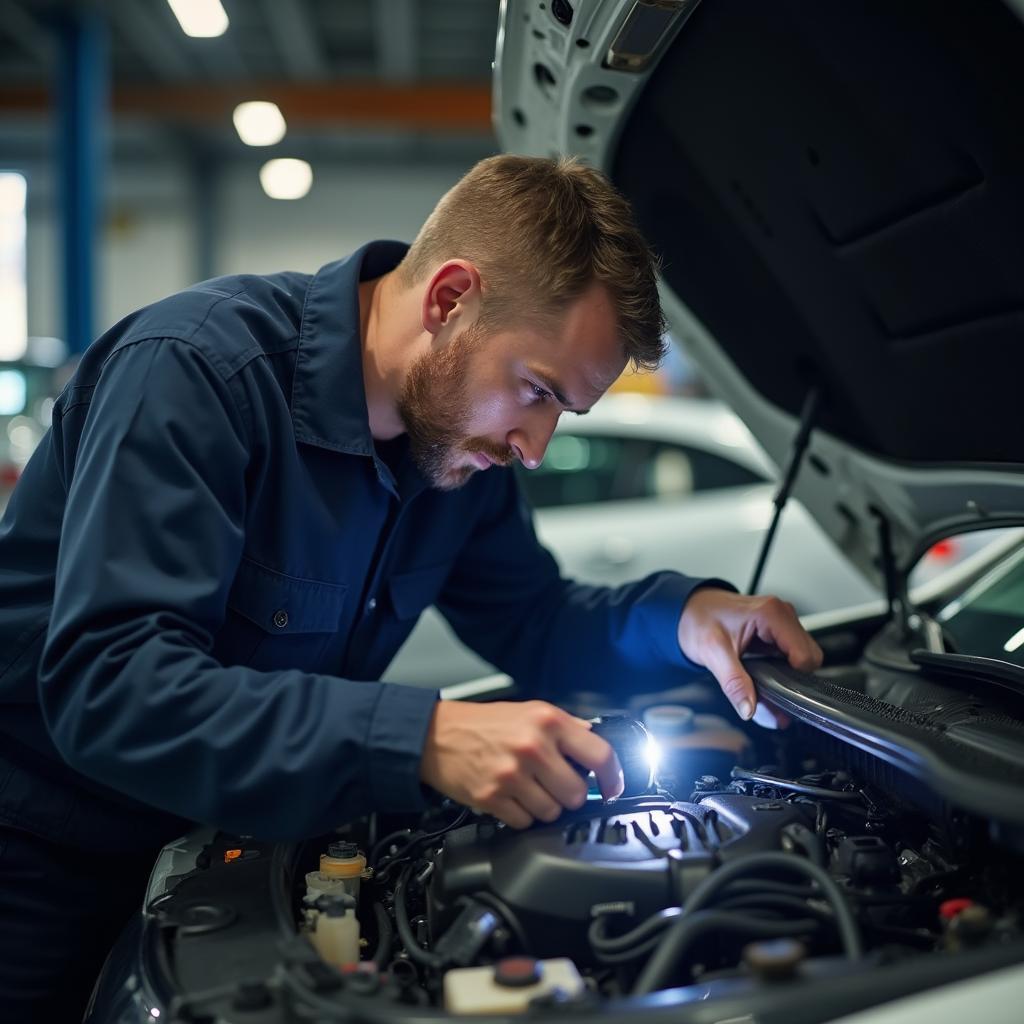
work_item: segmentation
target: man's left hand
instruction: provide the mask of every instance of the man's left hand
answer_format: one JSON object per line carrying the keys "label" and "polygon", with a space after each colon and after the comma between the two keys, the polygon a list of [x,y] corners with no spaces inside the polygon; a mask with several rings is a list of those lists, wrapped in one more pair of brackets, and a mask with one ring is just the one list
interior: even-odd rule
{"label": "man's left hand", "polygon": [[755,639],[776,648],[785,655],[793,668],[810,672],[822,665],[822,650],[803,628],[792,605],[772,596],[743,596],[721,588],[705,587],[693,592],[685,606],[677,628],[678,641],[683,654],[696,664],[706,667],[716,678],[724,693],[742,719],[748,720],[754,716],[757,705],[757,697],[753,681],[741,663],[741,657]]}

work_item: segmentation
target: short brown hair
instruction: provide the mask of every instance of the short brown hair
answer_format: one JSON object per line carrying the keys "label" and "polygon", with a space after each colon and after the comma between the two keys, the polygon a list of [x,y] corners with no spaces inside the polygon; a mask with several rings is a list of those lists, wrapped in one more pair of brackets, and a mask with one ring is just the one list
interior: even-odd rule
{"label": "short brown hair", "polygon": [[439,263],[456,258],[471,260],[480,270],[483,287],[481,322],[492,328],[530,318],[546,318],[557,314],[595,282],[604,285],[617,311],[625,356],[639,369],[655,369],[665,353],[665,324],[656,287],[656,259],[635,223],[630,206],[603,174],[574,160],[501,155],[481,160],[442,198],[422,228],[398,270],[407,286],[423,280]]}

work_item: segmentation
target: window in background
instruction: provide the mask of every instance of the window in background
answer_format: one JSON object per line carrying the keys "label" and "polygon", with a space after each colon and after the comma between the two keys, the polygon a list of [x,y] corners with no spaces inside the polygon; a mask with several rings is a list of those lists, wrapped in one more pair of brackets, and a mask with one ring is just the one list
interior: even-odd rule
{"label": "window in background", "polygon": [[26,179],[22,174],[14,172],[0,172],[0,307],[3,311],[0,321],[0,362],[18,361],[25,356],[27,345],[26,237]]}
{"label": "window in background", "polygon": [[562,430],[551,439],[544,461],[536,470],[519,472],[523,487],[534,509],[636,499],[682,499],[694,493],[761,483],[764,479],[745,467],[691,446],[642,438],[594,435],[580,436]]}

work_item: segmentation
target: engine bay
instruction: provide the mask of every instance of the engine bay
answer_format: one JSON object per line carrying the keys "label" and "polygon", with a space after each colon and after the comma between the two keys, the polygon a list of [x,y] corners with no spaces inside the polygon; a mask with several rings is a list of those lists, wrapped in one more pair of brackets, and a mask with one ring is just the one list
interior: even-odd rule
{"label": "engine bay", "polygon": [[[814,691],[814,676],[788,680],[778,661],[752,667],[762,688],[791,693],[789,726],[775,732],[735,722],[713,683],[699,681],[661,694],[635,694],[618,708],[615,744],[627,779],[626,795],[606,804],[594,788],[584,807],[521,831],[439,797],[422,815],[371,815],[299,844],[274,843],[207,830],[166,848],[155,870],[138,933],[126,934],[124,968],[107,972],[99,995],[109,1006],[133,1000],[137,1020],[151,1019],[155,1007],[166,1020],[346,1021],[543,1016],[626,1021],[641,1011],[649,1024],[702,1024],[744,1017],[762,1024],[816,1024],[965,979],[998,978],[1024,961],[1024,842],[1021,798],[988,772],[993,756],[1011,767],[1017,744],[991,744],[985,760],[940,777],[926,758],[913,762],[910,747],[886,751],[875,732],[857,743],[852,723],[801,706],[800,693]],[[980,687],[967,696],[959,682],[915,672],[911,685],[900,683],[886,658],[842,663],[845,650],[861,648],[858,636],[822,637],[832,664],[822,685],[845,690],[864,716],[884,705],[886,719],[921,730],[994,720],[1003,732],[1019,728],[1021,696]],[[640,722],[645,723],[661,749],[656,773],[652,769]],[[582,693],[568,707],[587,716],[606,710]],[[969,788],[992,779],[991,789],[969,800]]]}
{"label": "engine bay", "polygon": [[[395,1000],[469,1015],[520,1012],[546,1006],[590,1006],[665,990],[774,986],[908,962],[928,952],[962,952],[1019,941],[1024,897],[1017,856],[992,844],[982,824],[945,810],[925,809],[840,765],[805,756],[800,765],[736,765],[723,777],[702,773],[683,791],[656,784],[646,793],[604,804],[598,797],[553,823],[519,831],[447,804],[383,835],[372,821],[350,830],[345,840],[366,854],[358,900],[349,902],[360,926],[361,959],[333,964],[343,975],[360,972]],[[296,892],[296,921],[315,943],[329,906],[314,894]],[[303,867],[314,869],[315,844],[307,845]]]}

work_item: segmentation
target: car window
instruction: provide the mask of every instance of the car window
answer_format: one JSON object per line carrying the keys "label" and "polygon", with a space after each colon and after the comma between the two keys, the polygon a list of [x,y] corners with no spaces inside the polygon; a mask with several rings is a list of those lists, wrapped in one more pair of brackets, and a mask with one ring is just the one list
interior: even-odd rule
{"label": "car window", "polygon": [[693,493],[761,482],[762,478],[743,466],[695,447],[641,438],[619,437],[608,435],[579,435],[560,430],[552,439],[543,463],[536,470],[526,471],[518,467],[523,487],[535,509],[602,502],[640,499],[680,499]]}
{"label": "car window", "polygon": [[1017,552],[940,612],[937,616],[952,647],[957,653],[994,658],[1024,666],[1024,549]]}

